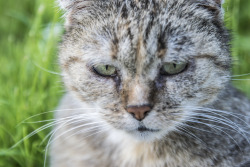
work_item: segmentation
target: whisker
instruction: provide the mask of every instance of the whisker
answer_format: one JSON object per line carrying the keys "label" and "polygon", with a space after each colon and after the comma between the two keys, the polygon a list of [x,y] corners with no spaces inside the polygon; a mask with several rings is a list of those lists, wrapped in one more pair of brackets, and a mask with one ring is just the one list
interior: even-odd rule
{"label": "whisker", "polygon": [[34,135],[45,129],[48,129],[46,128],[50,127],[54,125],[54,122],[49,122],[51,123],[46,124],[39,128],[30,133],[29,134],[19,141],[14,145],[9,149],[11,149],[15,148],[15,147],[25,140],[28,139]]}
{"label": "whisker", "polygon": [[209,115],[200,114],[200,116],[210,118],[208,119],[204,118],[200,118],[194,117],[192,118],[206,120],[212,122],[218,123],[224,125],[225,125],[231,128],[231,129],[224,127],[223,128],[228,130],[232,130],[238,133],[247,140],[248,143],[250,144],[248,137],[247,138],[246,133],[249,134],[250,134],[250,133],[246,131],[240,127],[239,126],[241,125],[238,125],[234,122],[228,119],[230,121],[227,121],[227,120],[216,117]]}
{"label": "whisker", "polygon": [[[99,128],[103,128],[103,125],[98,125],[94,126],[91,126],[91,127],[87,129],[83,129],[70,135],[71,136],[68,136],[64,139],[62,140],[65,140],[77,134],[85,133],[90,132],[94,130]],[[52,144],[51,142],[50,144]]]}
{"label": "whisker", "polygon": [[[84,114],[85,115],[81,114],[79,115],[73,115],[75,116],[65,117],[68,118],[73,118],[69,120],[68,120],[52,131],[47,135],[46,136],[43,140],[41,144],[46,140],[47,140],[47,139],[51,134],[54,135],[51,133],[54,133],[65,125],[69,125],[80,122],[85,121],[89,121],[92,119],[90,118],[85,118],[79,117],[83,115],[84,116],[86,115]],[[69,122],[73,120],[75,120],[77,121]],[[91,114],[85,114],[88,116]],[[61,123],[63,122],[58,122]],[[70,122],[69,124],[67,123]],[[64,117],[63,119],[65,119]]]}
{"label": "whisker", "polygon": [[[184,126],[188,127],[202,131],[209,133],[213,133],[217,134],[219,133],[213,132],[199,128],[198,128],[194,126],[189,125],[183,122],[183,123],[180,124],[183,126]],[[173,121],[176,122],[178,124],[179,124],[181,123],[177,121]]]}
{"label": "whisker", "polygon": [[105,121],[100,121],[98,122],[93,122],[85,124],[80,125],[72,128],[68,130],[67,130],[55,138],[50,142],[48,143],[49,145],[57,139],[69,132],[74,130],[80,128],[87,126],[97,124],[102,123]]}
{"label": "whisker", "polygon": [[[225,125],[231,127],[229,128],[233,128],[231,129],[224,127],[220,127],[227,130],[236,132],[240,134],[240,136],[241,134],[243,138],[244,137],[248,142],[250,144],[249,140],[248,139],[248,138],[245,133],[249,134],[247,133],[249,132],[242,130],[244,129],[242,129],[238,127],[238,129],[237,129],[233,126],[232,126],[229,124],[222,122],[218,122],[215,120],[200,118],[192,117],[190,118],[198,119],[207,120],[208,121],[217,123]],[[216,126],[215,124],[214,126]]]}
{"label": "whisker", "polygon": [[80,114],[67,117],[65,117],[57,119],[51,119],[39,121],[29,122],[22,122],[25,123],[35,123],[33,124],[37,123],[40,123],[54,121],[62,120],[74,117],[85,116],[96,116],[99,114],[95,113],[85,113],[87,114],[83,113],[85,114]]}
{"label": "whisker", "polygon": [[[201,110],[202,111],[206,112],[210,112],[210,113],[224,117],[225,116],[223,116],[220,114],[219,113],[221,113],[232,116],[232,117],[237,118],[237,119],[242,121],[245,125],[249,126],[250,125],[241,118],[239,117],[248,118],[249,116],[244,115],[236,113],[231,113],[227,111],[219,110],[210,108],[200,107],[192,107],[188,106],[188,109],[191,109],[197,111]],[[216,111],[217,113],[215,113]]]}
{"label": "whisker", "polygon": [[236,116],[246,117],[250,117],[250,116],[245,115],[237,113],[233,113],[228,111],[221,110],[210,108],[204,107],[190,106],[180,107],[176,106],[176,108],[187,109],[195,110],[199,110],[214,111],[219,112],[230,115],[236,117],[240,119],[239,117]]}
{"label": "whisker", "polygon": [[[242,125],[239,125],[229,119],[223,119],[219,117],[215,117],[210,115],[204,114],[193,114],[193,116],[202,116],[198,118],[197,117],[193,117],[193,118],[205,120],[214,122],[219,123],[230,127],[232,126],[234,126],[238,129],[233,128],[236,130],[239,130],[247,133],[249,133],[240,127]],[[202,117],[207,117],[205,118],[200,118]],[[219,121],[221,122],[216,122]]]}
{"label": "whisker", "polygon": [[[226,114],[238,119],[239,120],[243,122],[243,123],[249,127],[249,125],[246,121],[239,117],[239,116],[243,116],[244,115],[235,116],[237,115],[235,114],[234,114],[221,110],[211,109],[207,108],[203,108],[203,111],[212,113],[216,115],[217,115],[221,116],[222,115],[217,113],[215,114],[213,111],[221,113]],[[245,117],[246,117],[248,116],[244,116]],[[222,117],[224,117],[223,115]]]}
{"label": "whisker", "polygon": [[36,63],[34,63],[35,65],[36,66],[42,70],[51,74],[54,74],[60,76],[65,76],[60,73],[56,73],[58,72],[51,71],[42,67]]}
{"label": "whisker", "polygon": [[24,120],[17,125],[17,126],[21,126],[19,125],[23,123],[26,121],[35,117],[50,113],[57,112],[68,111],[81,110],[85,109],[83,110],[89,110],[100,109],[98,108],[75,108],[73,109],[62,109],[54,110],[50,111],[37,114],[29,117]]}
{"label": "whisker", "polygon": [[[30,133],[22,139],[19,141],[9,149],[12,149],[18,145],[25,140],[28,139],[34,135],[44,130],[57,124],[62,122],[66,119],[70,118],[77,119],[73,117],[77,117],[75,116],[69,116],[71,117],[60,118],[62,119],[57,119],[57,120],[46,124],[42,126]],[[89,119],[81,117],[81,122],[82,121],[85,120],[89,120]],[[91,115],[91,114],[86,114],[86,116],[87,116]],[[81,116],[81,114],[76,116],[78,116],[78,119],[80,115]],[[95,115],[93,112],[92,115],[94,115]]]}
{"label": "whisker", "polygon": [[111,128],[107,127],[102,129],[101,130],[96,132],[97,133],[93,133],[83,138],[85,139],[96,134],[107,131]]}
{"label": "whisker", "polygon": [[250,73],[245,73],[247,74],[235,75],[230,76],[232,77],[239,77],[246,76],[250,75]]}
{"label": "whisker", "polygon": [[[46,167],[46,165],[48,150],[49,146],[52,142],[52,141],[49,141],[45,149],[45,154],[44,163],[44,167]],[[104,130],[106,129],[103,129],[103,130],[90,135],[86,136],[86,138],[91,136],[95,134],[101,133],[102,132],[106,132]],[[51,135],[50,140],[51,140],[52,136]],[[108,129],[107,128],[107,130],[108,130]]]}
{"label": "whisker", "polygon": [[[196,113],[188,114],[188,116],[186,117],[195,116],[206,117],[211,119],[216,120],[222,121],[231,125],[235,125],[237,128],[242,129],[238,126],[242,126],[239,124],[237,124],[228,118],[223,116],[222,115],[210,112],[208,112],[209,114],[213,114],[216,115],[216,116],[206,114],[206,113],[198,113],[200,112]],[[217,115],[218,117],[216,117]],[[208,118],[207,120],[209,120]]]}
{"label": "whisker", "polygon": [[248,78],[246,79],[230,79],[233,81],[249,81],[250,79]]}
{"label": "whisker", "polygon": [[58,124],[61,123],[63,123],[58,126],[60,127],[56,127],[58,128],[53,130],[48,134],[47,134],[45,138],[43,140],[40,145],[43,143],[45,142],[43,141],[46,141],[49,136],[57,131],[57,129],[59,129],[65,125],[69,122],[73,120],[78,119],[77,117],[73,117],[73,118],[63,122],[63,121],[58,122]]}
{"label": "whisker", "polygon": [[230,135],[226,132],[219,128],[225,128],[223,127],[222,127],[215,125],[210,124],[199,121],[191,120],[187,120],[187,122],[191,122],[195,123],[202,124],[209,127],[213,129],[216,129],[227,135],[230,139],[232,139],[239,148],[240,150],[240,148],[236,140]]}
{"label": "whisker", "polygon": [[176,127],[182,132],[184,131],[186,133],[182,133],[186,135],[187,135],[192,138],[195,138],[193,139],[200,141],[198,142],[203,143],[207,148],[207,144],[202,140],[191,132],[182,126],[181,125]]}

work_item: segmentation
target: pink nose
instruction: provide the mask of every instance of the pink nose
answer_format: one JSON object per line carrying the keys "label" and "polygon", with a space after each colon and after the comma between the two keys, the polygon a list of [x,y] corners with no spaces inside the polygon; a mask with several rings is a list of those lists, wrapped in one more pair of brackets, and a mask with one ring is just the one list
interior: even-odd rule
{"label": "pink nose", "polygon": [[153,108],[148,105],[144,105],[142,106],[128,106],[127,108],[127,112],[131,114],[134,118],[140,121],[144,119],[148,114],[151,110]]}

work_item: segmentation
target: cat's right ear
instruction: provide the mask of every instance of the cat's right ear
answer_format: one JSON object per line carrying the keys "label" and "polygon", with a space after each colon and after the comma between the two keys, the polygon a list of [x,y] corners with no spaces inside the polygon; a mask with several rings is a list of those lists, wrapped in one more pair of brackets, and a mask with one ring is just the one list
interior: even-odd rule
{"label": "cat's right ear", "polygon": [[74,8],[80,8],[86,6],[94,1],[92,0],[57,0],[57,2],[59,6],[63,11],[68,12],[72,10]]}
{"label": "cat's right ear", "polygon": [[67,11],[71,9],[72,9],[73,5],[74,7],[74,2],[75,4],[77,0],[57,0],[57,2],[59,6],[62,10]]}
{"label": "cat's right ear", "polygon": [[224,2],[224,0],[194,0],[197,4],[198,7],[202,7],[203,9],[207,9],[213,17],[218,19],[223,20],[224,16],[224,11],[222,6]]}
{"label": "cat's right ear", "polygon": [[93,3],[93,2],[97,2],[93,0],[57,0],[57,2],[59,6],[65,13],[64,18],[65,16],[65,27],[67,31],[67,28],[72,27],[73,24],[78,21],[83,22],[83,20],[88,20],[89,13],[93,13],[91,14],[92,16],[94,12],[89,12],[96,9],[90,7],[94,6]]}

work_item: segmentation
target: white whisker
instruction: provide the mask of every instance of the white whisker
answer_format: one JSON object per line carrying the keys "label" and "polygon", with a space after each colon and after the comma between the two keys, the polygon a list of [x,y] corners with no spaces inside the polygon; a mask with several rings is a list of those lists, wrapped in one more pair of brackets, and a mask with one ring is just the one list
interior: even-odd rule
{"label": "white whisker", "polygon": [[250,73],[245,73],[247,74],[235,75],[230,76],[232,77],[239,77],[246,76],[250,75]]}
{"label": "white whisker", "polygon": [[30,119],[34,118],[35,117],[50,113],[58,112],[67,111],[83,110],[95,110],[96,109],[96,110],[100,108],[73,108],[75,109],[62,109],[54,110],[50,111],[37,114],[29,117],[24,120],[17,125],[18,126],[23,123]]}
{"label": "white whisker", "polygon": [[42,67],[36,63],[34,63],[35,65],[36,66],[46,72],[51,73],[49,74],[54,74],[60,76],[65,76],[60,73],[56,73],[58,72],[51,71]]}
{"label": "white whisker", "polygon": [[226,132],[222,130],[224,127],[219,127],[221,126],[214,125],[207,123],[206,123],[199,121],[192,120],[188,120],[187,122],[191,122],[195,123],[202,124],[209,127],[213,129],[216,129],[227,135],[228,137],[234,141],[236,145],[240,148],[236,140],[230,135]]}
{"label": "white whisker", "polygon": [[188,136],[197,140],[201,143],[203,143],[207,148],[207,144],[202,140],[191,132],[183,127],[184,126],[179,125],[181,126],[177,126],[177,130],[178,129],[183,132],[183,131],[186,133],[182,133],[187,135],[188,135]]}
{"label": "white whisker", "polygon": [[[49,145],[56,140],[67,133],[71,131],[75,130],[79,128],[85,127],[91,125],[102,123],[105,121],[100,121],[98,122],[93,122],[85,124],[80,125],[72,128],[65,131],[61,134],[55,138],[50,142],[47,144]],[[81,121],[80,119],[79,122]]]}
{"label": "white whisker", "polygon": [[246,125],[248,126],[250,125],[241,118],[239,117],[247,118],[248,116],[236,113],[231,113],[227,111],[219,110],[210,108],[200,107],[192,107],[188,106],[187,108],[192,110],[195,111],[200,111],[198,110],[205,112],[209,112],[216,115],[223,117],[226,117],[221,115],[222,114],[218,114],[221,113],[232,116],[232,117],[236,118],[241,121]]}

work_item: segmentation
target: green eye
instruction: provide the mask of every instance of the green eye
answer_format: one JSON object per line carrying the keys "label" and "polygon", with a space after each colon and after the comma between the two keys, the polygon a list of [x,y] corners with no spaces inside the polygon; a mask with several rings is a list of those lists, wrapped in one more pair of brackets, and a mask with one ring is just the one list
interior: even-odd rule
{"label": "green eye", "polygon": [[116,68],[114,66],[110,65],[97,65],[93,67],[94,71],[98,74],[102,76],[109,77],[111,77],[115,75],[116,73]]}
{"label": "green eye", "polygon": [[178,63],[165,63],[163,66],[163,70],[162,68],[163,74],[168,75],[174,75],[179,73],[185,70],[185,69],[187,65],[187,63],[185,62],[182,62]]}

